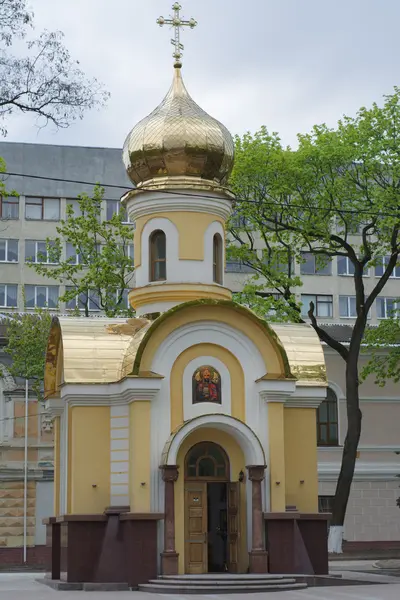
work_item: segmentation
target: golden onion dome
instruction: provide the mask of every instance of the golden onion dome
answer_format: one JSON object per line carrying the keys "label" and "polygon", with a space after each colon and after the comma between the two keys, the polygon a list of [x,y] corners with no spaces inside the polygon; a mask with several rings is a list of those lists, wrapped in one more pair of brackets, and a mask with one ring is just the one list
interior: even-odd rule
{"label": "golden onion dome", "polygon": [[176,66],[172,86],[162,102],[154,111],[135,126],[125,140],[123,151],[123,159],[128,175],[133,183],[140,187],[152,181],[155,183],[162,178],[166,183],[181,177],[224,184],[232,170],[234,157],[234,146],[232,136],[224,125],[209,115],[195,103],[188,93],[183,82],[180,68]]}

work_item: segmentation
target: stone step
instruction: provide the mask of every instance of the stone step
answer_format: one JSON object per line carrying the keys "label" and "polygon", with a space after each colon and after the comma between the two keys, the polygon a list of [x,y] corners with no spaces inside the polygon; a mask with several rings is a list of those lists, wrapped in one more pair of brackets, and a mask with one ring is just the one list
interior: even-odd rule
{"label": "stone step", "polygon": [[214,579],[198,578],[187,580],[179,578],[169,577],[165,579],[161,578],[154,579],[149,581],[148,584],[175,586],[202,586],[206,585],[221,586],[234,586],[241,585],[252,586],[284,584],[288,584],[297,583],[294,577],[285,577],[275,576],[277,577],[261,578],[253,578],[249,580],[244,577],[235,579],[225,578]]}
{"label": "stone step", "polygon": [[239,582],[232,586],[224,585],[216,585],[213,583],[198,585],[192,585],[191,582],[182,582],[178,585],[174,586],[166,581],[162,582],[144,584],[138,585],[139,591],[166,594],[200,594],[204,595],[209,594],[221,594],[269,592],[285,591],[306,589],[308,584],[302,583],[282,583],[282,581],[275,583],[251,584],[243,582]]}

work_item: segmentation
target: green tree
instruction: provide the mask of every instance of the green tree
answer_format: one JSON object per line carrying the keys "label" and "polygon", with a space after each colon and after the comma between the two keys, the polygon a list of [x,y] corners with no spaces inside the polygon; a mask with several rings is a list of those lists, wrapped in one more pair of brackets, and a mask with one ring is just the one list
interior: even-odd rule
{"label": "green tree", "polygon": [[[104,105],[109,95],[96,79],[88,79],[79,67],[78,61],[72,59],[67,49],[62,43],[63,35],[60,31],[43,31],[37,39],[32,38],[34,15],[27,7],[27,0],[0,0],[0,118],[3,122],[8,117],[18,112],[35,114],[38,118],[38,126],[46,126],[49,122],[58,127],[68,127],[72,121],[83,116],[86,111],[94,107]],[[17,39],[19,43],[19,50],[24,47],[24,54],[13,55],[10,48]],[[8,131],[4,124],[0,128],[4,136]]]}
{"label": "green tree", "polygon": [[[17,378],[27,379],[31,382],[31,386],[36,395],[38,400],[42,400],[42,384],[44,377],[45,362],[47,342],[50,330],[52,315],[46,310],[38,310],[33,313],[16,313],[1,315],[0,323],[6,327],[7,344],[4,351],[9,355],[12,361],[8,368],[11,375]],[[0,366],[0,376],[2,375]]]}
{"label": "green tree", "polygon": [[[85,194],[78,195],[79,214],[74,214],[73,205],[68,205],[66,219],[61,221],[57,228],[58,237],[46,239],[47,252],[38,257],[40,263],[31,259],[29,264],[37,273],[58,281],[69,288],[60,298],[61,302],[78,299],[77,310],[82,309],[86,317],[89,316],[90,307],[104,311],[107,316],[132,316],[132,310],[126,307],[126,290],[131,287],[134,273],[133,260],[133,230],[131,225],[125,225],[123,212],[116,214],[108,221],[101,221],[101,213],[104,189],[97,185],[91,198]],[[74,251],[71,256],[65,255],[65,244]],[[46,262],[57,263],[51,266]]]}
{"label": "green tree", "polygon": [[[300,135],[298,149],[283,148],[277,135],[270,135],[264,127],[253,136],[248,134],[236,139],[236,163],[230,184],[237,197],[235,215],[230,224],[229,230],[233,240],[229,250],[230,257],[254,268],[254,274],[238,299],[254,308],[264,316],[275,310],[275,318],[301,322],[305,312],[320,339],[338,353],[345,363],[347,430],[334,503],[330,534],[330,551],[340,552],[345,514],[354,473],[362,419],[359,400],[360,377],[358,363],[369,310],[388,280],[399,259],[400,247],[399,231],[400,221],[400,90],[395,88],[394,93],[385,97],[383,107],[361,108],[354,118],[344,117],[333,130],[324,125],[315,126],[309,135]],[[333,259],[346,260],[353,277],[356,315],[349,345],[345,345],[336,340],[320,325],[321,319],[313,302],[302,309],[296,290],[300,282],[292,272],[293,261],[304,262],[304,251],[311,254],[320,268]],[[383,264],[382,276],[373,280],[367,295],[363,278],[368,268],[379,262],[384,255],[389,257]]]}
{"label": "green tree", "polygon": [[381,387],[385,385],[387,380],[391,379],[397,384],[400,380],[400,323],[396,310],[388,318],[380,322],[377,328],[368,328],[365,337],[365,352],[369,354],[371,358],[362,372],[362,378],[364,379],[369,375],[375,376],[375,383]]}

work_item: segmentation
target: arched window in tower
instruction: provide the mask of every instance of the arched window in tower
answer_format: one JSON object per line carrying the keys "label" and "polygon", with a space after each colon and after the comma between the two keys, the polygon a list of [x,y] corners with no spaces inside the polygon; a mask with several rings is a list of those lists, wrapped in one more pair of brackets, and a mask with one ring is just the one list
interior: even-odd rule
{"label": "arched window in tower", "polygon": [[339,444],[338,425],[338,405],[337,396],[331,388],[327,388],[327,395],[323,402],[320,404],[317,410],[317,446],[336,446]]}
{"label": "arched window in tower", "polygon": [[162,281],[166,280],[166,238],[165,233],[161,230],[156,230],[151,235],[149,240],[150,268],[150,281]]}
{"label": "arched window in tower", "polygon": [[221,378],[219,372],[211,366],[201,366],[194,372],[192,380],[192,403],[196,404],[204,402],[209,402],[221,404]]}
{"label": "arched window in tower", "polygon": [[222,277],[222,263],[223,259],[222,250],[222,240],[221,235],[217,233],[213,238],[213,281],[218,284],[223,284]]}

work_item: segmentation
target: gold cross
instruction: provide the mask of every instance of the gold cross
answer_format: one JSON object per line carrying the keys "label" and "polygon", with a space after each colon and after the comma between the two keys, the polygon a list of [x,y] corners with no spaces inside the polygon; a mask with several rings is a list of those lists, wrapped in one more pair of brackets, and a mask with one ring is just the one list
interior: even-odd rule
{"label": "gold cross", "polygon": [[171,25],[175,30],[175,37],[171,41],[175,48],[173,55],[175,62],[174,66],[179,69],[182,65],[181,58],[182,60],[182,51],[184,50],[184,46],[180,41],[180,29],[186,26],[190,27],[192,29],[197,26],[197,21],[192,18],[190,20],[186,20],[182,19],[180,15],[180,11],[183,7],[177,2],[175,2],[172,7],[174,14],[170,19],[166,19],[161,16],[157,19],[157,22],[161,27],[165,24]]}

